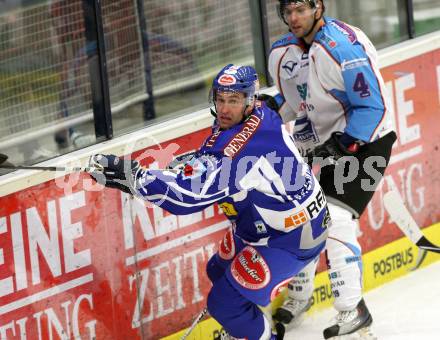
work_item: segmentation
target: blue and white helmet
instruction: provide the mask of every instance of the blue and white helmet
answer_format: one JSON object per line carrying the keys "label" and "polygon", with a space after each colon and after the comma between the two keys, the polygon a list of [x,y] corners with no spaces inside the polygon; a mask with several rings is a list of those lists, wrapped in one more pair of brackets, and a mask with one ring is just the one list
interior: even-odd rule
{"label": "blue and white helmet", "polygon": [[231,64],[227,64],[217,75],[214,79],[210,93],[210,102],[215,105],[216,95],[219,92],[231,92],[244,93],[246,100],[246,105],[250,105],[255,99],[258,94],[259,86],[258,75],[255,69],[250,66],[238,66]]}

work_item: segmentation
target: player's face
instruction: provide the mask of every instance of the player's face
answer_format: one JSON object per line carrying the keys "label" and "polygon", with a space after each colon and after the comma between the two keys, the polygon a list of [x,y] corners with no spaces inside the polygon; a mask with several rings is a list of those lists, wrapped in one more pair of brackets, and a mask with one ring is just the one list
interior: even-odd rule
{"label": "player's face", "polygon": [[313,26],[315,18],[316,8],[311,8],[310,5],[303,3],[289,3],[285,8],[283,14],[284,19],[287,23],[292,33],[298,38],[306,38]]}
{"label": "player's face", "polygon": [[240,123],[243,118],[246,105],[245,100],[245,96],[243,93],[231,92],[217,92],[215,102],[217,114],[217,120],[220,128],[225,130],[230,128],[235,125]]}

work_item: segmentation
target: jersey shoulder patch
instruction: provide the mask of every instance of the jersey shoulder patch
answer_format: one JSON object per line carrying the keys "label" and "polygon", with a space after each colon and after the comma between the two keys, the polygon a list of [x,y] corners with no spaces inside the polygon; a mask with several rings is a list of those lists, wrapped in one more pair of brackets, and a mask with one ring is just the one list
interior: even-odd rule
{"label": "jersey shoulder patch", "polygon": [[271,50],[278,48],[287,46],[291,45],[295,45],[302,46],[301,42],[293,34],[289,32],[273,43],[272,46]]}
{"label": "jersey shoulder patch", "polygon": [[339,20],[333,19],[328,19],[324,27],[324,31],[342,44],[345,42],[353,45],[358,42],[358,38],[355,32],[351,26]]}
{"label": "jersey shoulder patch", "polygon": [[350,26],[339,20],[331,19],[326,18],[326,25],[316,34],[315,42],[322,46],[330,56],[340,64],[342,64],[344,60],[350,60],[363,57],[366,53],[359,42],[356,33]]}

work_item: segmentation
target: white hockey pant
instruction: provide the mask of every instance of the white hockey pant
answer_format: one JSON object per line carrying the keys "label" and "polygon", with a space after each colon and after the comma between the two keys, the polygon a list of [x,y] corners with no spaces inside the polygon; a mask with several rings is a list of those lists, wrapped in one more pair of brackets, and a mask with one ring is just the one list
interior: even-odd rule
{"label": "white hockey pant", "polygon": [[[361,248],[357,240],[356,235],[358,227],[358,220],[352,218],[352,214],[347,210],[330,203],[328,205],[332,223],[329,229],[329,236],[326,246],[326,253],[329,276],[333,295],[335,299],[334,306],[337,311],[345,311],[354,309],[362,298],[362,267]],[[317,263],[317,261],[314,261],[305,267],[303,271],[293,278],[289,284],[288,294],[292,299],[306,300],[312,296],[314,287],[313,285]]]}

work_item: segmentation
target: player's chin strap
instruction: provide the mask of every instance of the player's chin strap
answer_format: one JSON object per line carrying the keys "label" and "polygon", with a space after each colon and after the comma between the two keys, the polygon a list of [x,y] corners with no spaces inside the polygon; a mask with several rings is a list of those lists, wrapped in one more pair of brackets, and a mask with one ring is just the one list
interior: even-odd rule
{"label": "player's chin strap", "polygon": [[[323,16],[323,12],[321,12],[321,16],[320,14],[319,18],[314,18],[314,22],[312,26],[308,32],[304,35],[305,37],[310,36],[308,35],[312,33],[316,26],[322,18]],[[315,9],[314,16],[316,15],[316,12],[319,7],[319,4],[317,4]]]}

